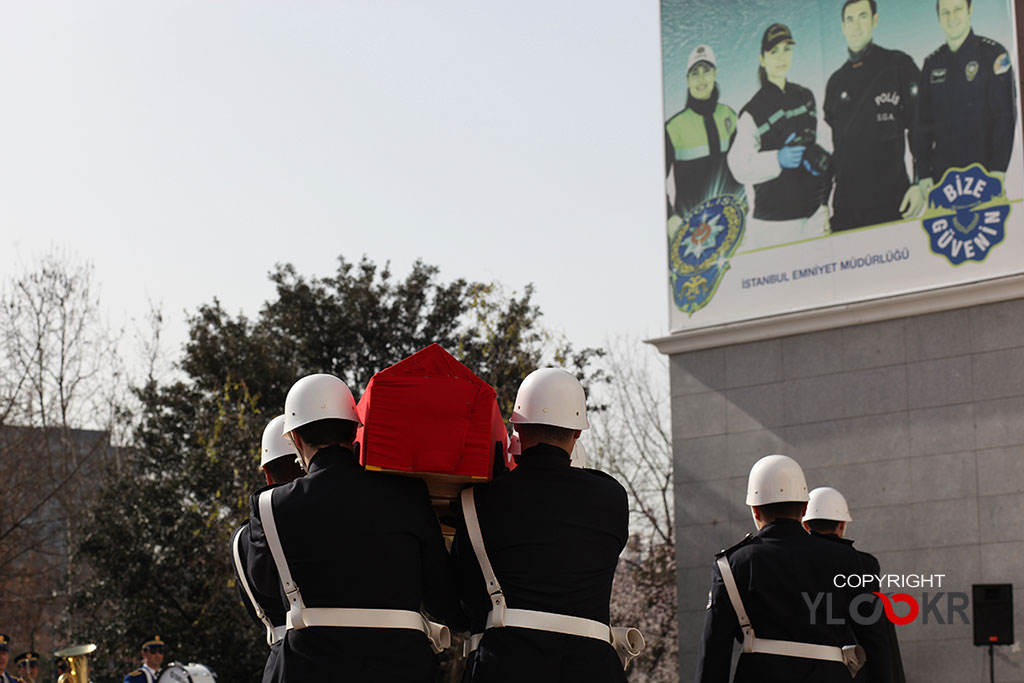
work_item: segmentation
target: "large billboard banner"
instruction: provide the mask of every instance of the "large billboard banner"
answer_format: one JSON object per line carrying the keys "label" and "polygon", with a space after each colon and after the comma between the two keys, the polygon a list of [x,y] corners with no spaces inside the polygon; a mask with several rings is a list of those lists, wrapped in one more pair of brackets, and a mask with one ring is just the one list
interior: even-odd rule
{"label": "large billboard banner", "polygon": [[662,0],[668,270],[671,331],[677,332],[941,288],[1024,272],[1024,165],[1022,161],[1015,25],[1012,0]]}

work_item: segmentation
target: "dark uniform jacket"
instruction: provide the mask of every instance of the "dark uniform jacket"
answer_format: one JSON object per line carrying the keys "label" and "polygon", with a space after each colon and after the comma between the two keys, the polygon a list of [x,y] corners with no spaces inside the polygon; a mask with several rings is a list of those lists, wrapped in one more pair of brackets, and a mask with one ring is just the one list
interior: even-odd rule
{"label": "dark uniform jacket", "polygon": [[823,110],[825,119],[832,129],[834,152],[835,187],[831,228],[835,231],[900,220],[899,206],[910,184],[905,167],[906,132],[911,131],[911,142],[919,139],[912,132],[916,122],[919,72],[911,57],[904,53],[869,44],[863,51],[852,55],[828,80]]}
{"label": "dark uniform jacket", "polygon": [[[895,627],[885,616],[881,615],[881,622],[885,632],[885,638],[888,643],[891,657],[891,677],[892,683],[905,683],[906,679],[902,664],[902,659]],[[865,575],[881,576],[880,564],[876,557],[863,551],[858,551],[865,571]],[[821,534],[812,531],[811,533],[820,537],[852,547],[854,542],[834,534]],[[870,683],[862,674],[856,678],[857,683]],[[879,591],[880,587],[876,584],[871,586],[870,590]],[[862,609],[865,615],[867,617],[867,611]]]}
{"label": "dark uniform jacket", "polygon": [[[232,568],[236,570],[236,579],[239,583],[239,592],[242,603],[248,613],[255,623],[260,627],[262,637],[266,632],[266,626],[258,616],[241,583],[246,581],[267,617],[276,628],[286,623],[286,612],[279,588],[268,594],[260,593],[251,580],[246,577],[238,576],[234,561],[232,561]],[[236,530],[231,537],[229,548],[233,559],[233,551],[235,536],[239,536],[239,554],[243,568],[248,567],[249,544],[249,527],[247,523]],[[277,658],[281,649],[281,641],[270,647],[264,671],[265,675],[275,668]],[[257,494],[274,486],[272,485],[259,490]]]}
{"label": "dark uniform jacket", "polygon": [[[596,470],[572,468],[566,451],[543,443],[516,456],[516,469],[475,490],[476,507],[486,551],[509,608],[554,612],[608,623],[611,587],[617,561],[628,537],[628,505],[624,488],[610,476]],[[477,650],[468,661],[466,680],[475,682],[586,683],[625,682],[621,663],[611,645],[591,638],[525,629],[507,627],[487,630]],[[462,596],[471,617],[473,634],[482,632],[490,604],[482,575],[463,523],[459,525],[452,549]]]}
{"label": "dark uniform jacket", "polygon": [[[273,500],[276,523],[289,568],[307,607],[337,607],[418,610],[423,606],[435,618],[460,631],[466,624],[458,600],[449,558],[425,486],[421,480],[363,470],[351,450],[332,446],[320,449],[312,459],[307,475],[275,490]],[[288,631],[275,666],[263,679],[265,683],[281,681],[433,682],[438,663],[424,634],[408,629],[375,629],[324,627]],[[255,496],[251,499],[248,571],[261,595],[281,591],[279,575],[269,552]]]}
{"label": "dark uniform jacket", "polygon": [[931,177],[937,184],[948,167],[964,167],[976,162],[982,164],[988,171],[1006,171],[1012,151],[1015,119],[1015,80],[1009,55],[1000,43],[975,35],[972,30],[958,50],[952,53],[946,43],[925,59],[921,74],[919,106],[923,156],[920,166],[922,177]]}
{"label": "dark uniform jacket", "polygon": [[[756,637],[841,647],[859,643],[867,653],[867,664],[856,680],[889,683],[889,655],[880,626],[863,626],[849,618],[849,604],[861,589],[835,588],[835,576],[866,573],[859,554],[850,547],[807,533],[797,520],[779,519],[725,551],[743,603]],[[699,683],[723,683],[728,680],[734,642],[742,642],[742,632],[716,563],[712,570],[712,582],[695,680]],[[747,683],[849,683],[852,677],[843,663],[758,653],[745,653],[740,655],[733,681]],[[829,624],[829,616],[831,621],[844,620],[842,624]],[[808,603],[817,605],[813,613]]]}
{"label": "dark uniform jacket", "polygon": [[[809,147],[816,143],[817,122],[815,99],[811,91],[795,83],[787,82],[784,91],[768,80],[740,112],[740,117],[745,112],[749,113],[757,127],[761,152],[780,150],[792,136],[789,145],[805,145]],[[815,177],[802,167],[785,169],[774,179],[755,185],[754,218],[779,221],[810,217],[826,202],[830,179],[822,176]]]}
{"label": "dark uniform jacket", "polygon": [[737,116],[731,108],[718,102],[718,89],[716,85],[712,96],[704,101],[689,97],[686,108],[669,119],[666,125],[666,175],[670,168],[674,171],[675,201],[670,211],[684,218],[702,202],[714,197],[724,195],[743,196],[743,186],[736,181],[728,167],[726,155],[736,134]]}

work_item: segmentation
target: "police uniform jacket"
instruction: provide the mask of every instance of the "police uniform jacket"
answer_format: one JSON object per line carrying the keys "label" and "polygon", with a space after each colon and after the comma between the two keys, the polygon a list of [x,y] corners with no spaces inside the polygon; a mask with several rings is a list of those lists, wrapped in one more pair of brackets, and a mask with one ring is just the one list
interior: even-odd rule
{"label": "police uniform jacket", "polygon": [[[880,619],[880,624],[885,632],[884,637],[888,644],[891,658],[891,677],[892,683],[905,683],[906,680],[897,636],[894,624],[883,615]],[[866,575],[881,576],[880,564],[876,557],[869,553],[858,550]],[[812,531],[811,533],[834,542],[845,544],[852,547],[854,542],[834,534],[821,534]],[[869,590],[881,590],[880,586],[872,585]],[[858,683],[864,683],[858,678]]]}
{"label": "police uniform jacket", "polygon": [[921,167],[921,177],[931,177],[937,184],[948,167],[965,167],[977,161],[990,171],[1006,171],[1012,151],[1015,119],[1015,81],[1009,56],[1004,47],[995,41],[975,35],[972,30],[958,50],[953,53],[945,43],[925,59],[920,80],[920,129],[923,157]]}
{"label": "police uniform jacket", "polygon": [[[353,452],[338,445],[321,448],[311,461],[307,475],[274,490],[273,507],[280,540],[293,578],[307,607],[391,609],[419,611],[423,606],[429,614],[456,630],[465,629],[465,616],[459,604],[449,557],[423,480],[363,470]],[[265,673],[264,682],[324,680],[414,682],[433,681],[438,663],[423,632],[406,629],[376,629],[329,627],[311,627],[288,631],[273,669]],[[264,534],[255,495],[251,500],[248,570],[260,594],[269,595],[276,589],[284,602],[280,580]]]}
{"label": "police uniform jacket", "polygon": [[[869,43],[866,48],[850,57],[829,79],[823,108],[824,118],[831,128],[834,148],[833,161],[835,173],[834,212],[831,224],[832,231],[842,230],[902,219],[899,207],[910,184],[905,168],[906,133],[916,126],[919,71],[909,55]],[[911,135],[910,140],[916,143],[917,136]]]}
{"label": "police uniform jacket", "polygon": [[686,108],[671,118],[666,124],[666,160],[674,178],[675,196],[672,211],[683,218],[702,202],[715,196],[743,194],[742,186],[733,177],[726,160],[726,155],[736,134],[737,113],[719,101],[717,84],[711,97],[706,100],[688,99]]}
{"label": "police uniform jacket", "polygon": [[[508,607],[565,614],[608,623],[611,588],[617,560],[628,538],[628,508],[625,490],[616,480],[601,471],[570,467],[569,455],[560,448],[541,443],[516,456],[517,468],[475,489],[476,507],[486,552],[502,588]],[[483,578],[463,522],[457,530],[452,549],[463,600],[471,616],[473,633],[485,632],[479,647],[467,663],[466,680],[476,683],[625,682],[622,666],[612,646],[601,641],[579,636],[508,627],[482,631],[490,605]]]}
{"label": "police uniform jacket", "polygon": [[159,675],[159,671],[155,671],[144,664],[139,668],[129,673],[123,678],[123,683],[155,683]]}
{"label": "police uniform jacket", "polygon": [[776,152],[788,144],[810,146],[816,143],[817,121],[815,98],[810,90],[792,82],[787,82],[784,90],[767,81],[741,111],[737,126],[737,137],[728,156],[729,166],[737,180],[754,186],[754,218],[773,221],[780,221],[811,217],[827,200],[831,177],[814,176],[802,167],[789,169],[779,167]]}
{"label": "police uniform jacket", "polygon": [[[879,626],[862,626],[849,617],[849,604],[861,589],[835,588],[835,575],[865,574],[860,555],[852,548],[807,533],[798,520],[778,519],[724,552],[728,559],[744,606],[757,637],[841,647],[858,643],[866,650],[867,664],[856,680],[889,683],[889,655]],[[712,569],[712,581],[703,634],[698,653],[697,683],[722,683],[728,680],[734,642],[742,642],[742,632],[716,563]],[[852,677],[843,663],[758,653],[742,653],[733,680],[745,683],[849,683]],[[842,624],[828,623],[832,621],[843,620]],[[813,611],[807,602],[817,605]]]}
{"label": "police uniform jacket", "polygon": [[0,683],[22,683],[22,679],[12,676],[5,671],[0,676]]}
{"label": "police uniform jacket", "polygon": [[[238,576],[234,561],[231,566],[236,570],[236,579],[239,583],[239,592],[242,603],[251,618],[261,629],[260,633],[263,637],[266,632],[266,626],[257,614],[241,584],[242,581],[246,581],[270,622],[276,627],[283,626],[286,622],[286,615],[285,604],[282,600],[279,589],[267,594],[260,593],[254,585],[252,580],[247,577]],[[248,566],[249,546],[250,533],[248,523],[237,529],[232,536],[228,552],[233,552],[235,536],[239,536],[238,550],[243,568]],[[271,646],[265,667],[265,674],[275,668],[278,655],[281,649],[281,641]],[[263,491],[278,485],[274,484],[263,488],[257,494]]]}

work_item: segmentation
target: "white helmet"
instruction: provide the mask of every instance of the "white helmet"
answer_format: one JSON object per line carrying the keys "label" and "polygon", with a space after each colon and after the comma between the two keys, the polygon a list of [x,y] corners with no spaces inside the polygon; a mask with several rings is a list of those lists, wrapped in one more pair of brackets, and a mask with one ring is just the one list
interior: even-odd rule
{"label": "white helmet", "polygon": [[287,434],[296,428],[312,422],[324,419],[342,419],[361,424],[354,399],[346,384],[340,378],[327,374],[313,374],[299,379],[289,390],[285,403],[284,423],[282,427],[283,434]]}
{"label": "white helmet", "polygon": [[808,491],[804,474],[799,464],[788,456],[775,454],[763,457],[754,464],[749,474],[746,501],[746,506],[758,506],[781,502],[804,502],[808,500]]}
{"label": "white helmet", "polygon": [[588,456],[581,440],[577,439],[570,455],[570,463],[572,467],[583,468],[588,468]]}
{"label": "white helmet", "polygon": [[839,491],[830,487],[820,487],[810,491],[807,509],[802,521],[815,520],[845,521],[849,522],[853,521],[845,498]]}
{"label": "white helmet", "polygon": [[295,458],[297,454],[294,444],[282,432],[285,419],[284,415],[279,415],[269,422],[263,433],[261,451],[260,470],[264,468],[267,463],[280,457],[289,456]]}
{"label": "white helmet", "polygon": [[541,424],[576,430],[589,429],[589,424],[586,414],[586,399],[584,389],[574,375],[562,369],[554,368],[543,368],[531,372],[522,382],[517,393],[514,409],[509,421],[513,424]]}

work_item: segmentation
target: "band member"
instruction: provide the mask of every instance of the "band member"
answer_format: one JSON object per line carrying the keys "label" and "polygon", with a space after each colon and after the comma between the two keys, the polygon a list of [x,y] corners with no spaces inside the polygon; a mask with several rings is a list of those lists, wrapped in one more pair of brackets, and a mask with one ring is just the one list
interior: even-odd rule
{"label": "band member", "polygon": [[123,683],[155,683],[159,675],[165,652],[165,645],[160,636],[156,635],[143,641],[140,646],[140,652],[143,663],[141,667],[127,674],[123,679]]}

